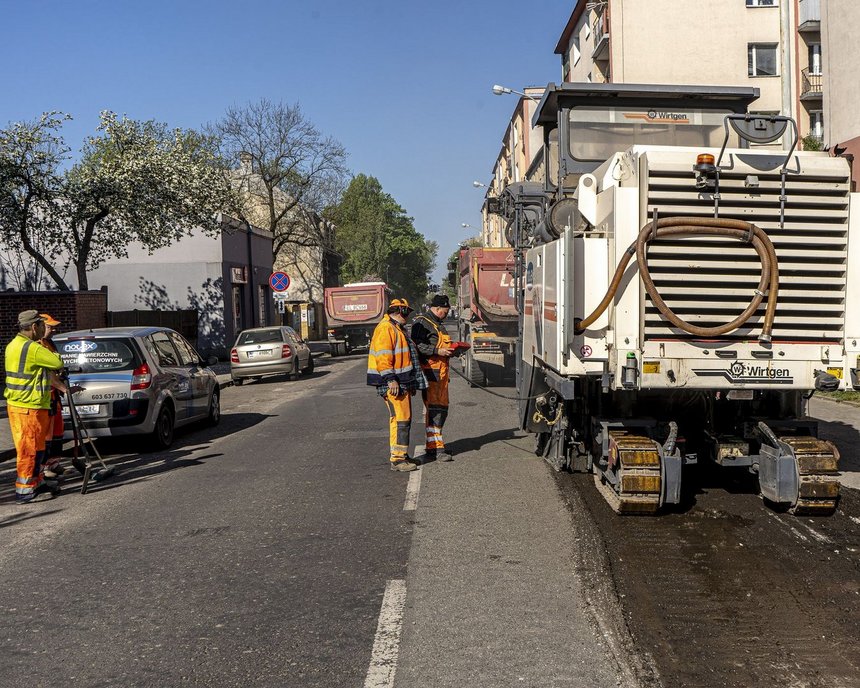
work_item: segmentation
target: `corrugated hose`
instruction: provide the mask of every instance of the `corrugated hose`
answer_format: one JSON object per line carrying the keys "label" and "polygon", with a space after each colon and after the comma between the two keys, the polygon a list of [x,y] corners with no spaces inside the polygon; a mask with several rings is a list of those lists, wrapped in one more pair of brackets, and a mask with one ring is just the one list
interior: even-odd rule
{"label": "corrugated hose", "polygon": [[[754,224],[739,220],[714,218],[686,217],[659,218],[643,226],[636,240],[626,251],[618,265],[606,294],[595,310],[575,326],[576,332],[581,333],[600,317],[614,298],[628,264],[635,252],[642,282],[652,301],[662,315],[676,327],[690,334],[701,337],[712,337],[722,335],[741,327],[759,307],[764,296],[768,295],[765,317],[759,342],[770,343],[777,300],[779,282],[777,257],[772,243],[766,233]],[[714,327],[700,327],[689,323],[677,316],[666,304],[656,289],[647,265],[647,243],[660,238],[686,238],[703,236],[730,237],[752,245],[759,257],[762,268],[760,280],[750,303],[744,311],[729,323]]]}

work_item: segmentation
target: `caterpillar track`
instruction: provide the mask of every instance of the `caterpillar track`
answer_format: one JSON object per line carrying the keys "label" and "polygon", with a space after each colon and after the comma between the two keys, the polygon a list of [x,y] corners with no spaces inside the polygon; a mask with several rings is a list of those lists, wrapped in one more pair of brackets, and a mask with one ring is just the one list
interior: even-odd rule
{"label": "caterpillar track", "polygon": [[807,436],[795,436],[791,437],[779,437],[780,441],[789,446],[794,454],[798,471],[798,493],[796,502],[788,511],[795,515],[830,515],[835,512],[839,498],[840,484],[838,478],[838,466],[839,454],[837,448],[831,442]]}
{"label": "caterpillar track", "polygon": [[662,478],[661,457],[658,443],[647,437],[627,434],[624,430],[611,430],[609,434],[609,459],[607,472],[613,477],[608,478],[604,475],[596,474],[595,481],[598,488],[615,512],[619,514],[642,515],[655,514],[661,505]]}

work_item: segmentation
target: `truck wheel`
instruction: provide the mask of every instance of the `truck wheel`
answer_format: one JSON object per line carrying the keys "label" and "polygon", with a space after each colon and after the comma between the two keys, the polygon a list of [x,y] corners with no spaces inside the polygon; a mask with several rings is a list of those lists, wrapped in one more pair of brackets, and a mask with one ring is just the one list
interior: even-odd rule
{"label": "truck wheel", "polygon": [[485,384],[485,376],[478,363],[470,351],[466,356],[466,375],[470,387],[474,387]]}

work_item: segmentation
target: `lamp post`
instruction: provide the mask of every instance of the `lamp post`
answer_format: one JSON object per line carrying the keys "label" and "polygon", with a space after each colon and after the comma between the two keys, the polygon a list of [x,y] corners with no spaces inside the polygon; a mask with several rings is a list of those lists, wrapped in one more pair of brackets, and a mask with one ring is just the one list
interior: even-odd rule
{"label": "lamp post", "polygon": [[472,182],[473,187],[478,188],[486,188],[487,185],[476,180]]}
{"label": "lamp post", "polygon": [[514,94],[527,98],[537,103],[539,99],[532,96],[523,92],[519,91],[503,86],[497,84],[492,86],[492,91],[495,95]]}

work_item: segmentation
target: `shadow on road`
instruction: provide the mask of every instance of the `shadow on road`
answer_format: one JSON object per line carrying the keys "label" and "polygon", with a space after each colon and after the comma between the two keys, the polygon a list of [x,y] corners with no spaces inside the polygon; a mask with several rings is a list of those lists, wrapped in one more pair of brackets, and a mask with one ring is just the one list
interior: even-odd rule
{"label": "shadow on road", "polygon": [[461,438],[450,442],[446,442],[446,447],[455,453],[455,455],[471,451],[476,451],[488,444],[495,442],[502,442],[514,448],[527,454],[532,453],[520,446],[509,442],[509,440],[520,440],[526,437],[525,433],[512,428],[495,431],[479,436],[467,438]]}
{"label": "shadow on road", "polygon": [[[272,416],[260,413],[224,413],[220,425],[213,427],[189,426],[178,431],[172,447],[166,451],[139,451],[145,440],[139,437],[119,438],[103,438],[96,440],[96,446],[108,466],[115,467],[116,472],[104,482],[89,482],[88,494],[115,488],[149,479],[153,476],[169,471],[201,465],[208,459],[219,457],[221,453],[211,453],[200,456],[190,456],[206,449],[217,438],[253,427]],[[81,485],[81,475],[64,459],[63,464],[68,467],[61,485],[64,490],[60,497],[79,492]],[[14,475],[11,480],[0,486],[0,505],[14,505]],[[10,521],[0,522],[0,526],[11,525]]]}

